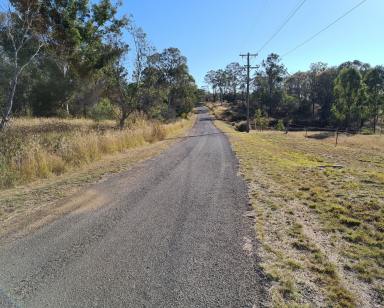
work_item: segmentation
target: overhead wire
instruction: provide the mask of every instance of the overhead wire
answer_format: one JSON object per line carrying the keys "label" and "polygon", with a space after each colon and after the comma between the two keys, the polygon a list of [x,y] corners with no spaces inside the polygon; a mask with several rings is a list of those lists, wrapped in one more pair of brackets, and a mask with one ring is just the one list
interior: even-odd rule
{"label": "overhead wire", "polygon": [[[256,25],[258,25],[260,21],[260,17],[265,13],[268,7],[271,0],[264,0],[263,5],[260,7],[256,16],[254,19],[255,22],[250,24],[248,34],[250,34],[252,29],[256,27]],[[240,44],[242,50],[243,49],[247,40],[249,35],[246,35],[242,41],[241,46]],[[243,57],[242,58],[242,65],[246,65],[245,64]]]}
{"label": "overhead wire", "polygon": [[241,47],[243,48],[246,41],[248,41],[248,37],[252,30],[253,29],[258,25],[260,21],[260,17],[264,14],[267,8],[270,1],[271,0],[264,0],[263,4],[259,9],[257,14],[249,26],[249,28],[247,34],[244,38],[242,42]]}
{"label": "overhead wire", "polygon": [[369,0],[362,0],[350,9],[336,19],[320,30],[313,35],[308,38],[304,41],[288,51],[281,56],[282,57],[284,57],[295,51],[311,41],[315,38],[322,33],[327,30],[342,19],[348,15],[363,4]]}
{"label": "overhead wire", "polygon": [[272,35],[261,47],[257,52],[258,53],[262,51],[273,39],[277,36],[288,23],[296,14],[304,4],[307,0],[301,0],[296,6],[290,13],[285,20],[277,29]]}

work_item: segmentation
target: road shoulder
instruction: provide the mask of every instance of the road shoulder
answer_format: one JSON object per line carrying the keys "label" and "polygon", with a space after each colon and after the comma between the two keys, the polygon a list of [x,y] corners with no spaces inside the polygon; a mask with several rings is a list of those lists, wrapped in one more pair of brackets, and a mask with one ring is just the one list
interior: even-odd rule
{"label": "road shoulder", "polygon": [[90,200],[93,206],[101,206],[103,203],[100,198],[92,189],[92,185],[104,181],[117,174],[125,172],[135,166],[159,155],[181,139],[178,138],[185,136],[195,122],[195,116],[187,125],[175,133],[171,138],[151,144],[144,145],[138,148],[130,149],[122,153],[105,156],[100,160],[83,167],[78,170],[66,173],[60,176],[50,178],[36,181],[30,184],[0,191],[0,206],[3,210],[3,215],[0,216],[0,245],[4,245],[39,229],[44,226],[73,211],[90,205]]}

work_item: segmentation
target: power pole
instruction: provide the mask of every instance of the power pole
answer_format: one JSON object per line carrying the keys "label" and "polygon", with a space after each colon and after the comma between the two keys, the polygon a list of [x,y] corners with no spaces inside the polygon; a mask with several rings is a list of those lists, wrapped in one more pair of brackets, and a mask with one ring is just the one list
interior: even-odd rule
{"label": "power pole", "polygon": [[249,52],[246,54],[240,54],[241,57],[246,57],[247,59],[247,63],[245,66],[247,70],[247,91],[246,96],[247,114],[247,133],[249,133],[250,127],[250,122],[249,107],[250,109],[249,94],[250,76],[250,70],[253,68],[257,68],[255,67],[251,67],[250,63],[250,59],[251,57],[255,57],[259,54],[250,54]]}

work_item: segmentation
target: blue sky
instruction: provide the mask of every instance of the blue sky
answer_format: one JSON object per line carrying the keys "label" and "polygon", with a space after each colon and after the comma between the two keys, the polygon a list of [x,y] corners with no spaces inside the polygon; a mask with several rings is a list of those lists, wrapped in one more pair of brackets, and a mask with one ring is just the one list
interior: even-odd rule
{"label": "blue sky", "polygon": [[[200,87],[204,84],[203,79],[207,70],[222,68],[232,61],[243,63],[238,54],[257,51],[276,30],[300,1],[296,0],[128,0],[123,3],[122,13],[132,14],[137,24],[143,28],[152,44],[159,50],[169,47],[178,47],[188,59],[190,71]],[[384,0],[369,0],[332,27],[309,43],[282,59],[290,73],[300,70],[306,70],[312,62],[322,61],[334,66],[348,60],[358,59],[375,65],[384,63]],[[283,54],[315,33],[362,0],[307,0],[296,14],[280,33],[260,54],[252,63],[257,64],[271,52]]]}

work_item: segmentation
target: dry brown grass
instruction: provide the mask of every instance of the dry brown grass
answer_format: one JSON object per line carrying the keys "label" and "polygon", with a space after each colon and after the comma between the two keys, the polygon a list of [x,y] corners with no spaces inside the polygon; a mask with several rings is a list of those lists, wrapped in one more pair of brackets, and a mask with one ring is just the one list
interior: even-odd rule
{"label": "dry brown grass", "polygon": [[218,119],[223,119],[223,115],[228,109],[228,104],[225,102],[222,103],[218,102],[208,102],[206,105],[210,111],[210,113]]}
{"label": "dry brown grass", "polygon": [[[282,307],[299,305],[343,307],[378,307],[383,304],[384,248],[384,136],[340,136],[339,145],[335,148],[333,135],[326,138],[305,138],[303,132],[285,134],[280,132],[253,132],[249,134],[236,132],[230,125],[218,121],[217,125],[228,134],[233,147],[240,161],[241,171],[249,184],[249,192],[256,215],[256,234],[261,244],[260,254],[262,259],[262,266],[272,281],[270,292],[273,305]],[[318,133],[312,131],[309,136],[318,137]]]}
{"label": "dry brown grass", "polygon": [[[383,135],[351,135],[341,134],[339,135],[338,144],[339,144],[343,146],[357,148],[361,148],[375,150],[382,150],[384,147],[384,140]],[[329,143],[333,143],[334,142],[333,137],[331,137],[324,140],[328,142]],[[311,133],[308,135],[311,136]]]}
{"label": "dry brown grass", "polygon": [[70,119],[54,118],[30,118],[21,117],[17,118],[13,118],[9,124],[10,126],[9,130],[25,134],[42,133],[55,132],[80,131],[101,130],[112,129],[116,128],[116,122],[112,120],[95,121],[91,119],[77,118]]}

